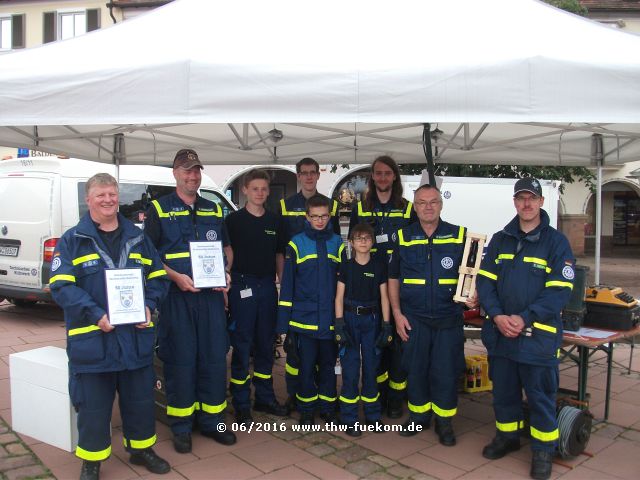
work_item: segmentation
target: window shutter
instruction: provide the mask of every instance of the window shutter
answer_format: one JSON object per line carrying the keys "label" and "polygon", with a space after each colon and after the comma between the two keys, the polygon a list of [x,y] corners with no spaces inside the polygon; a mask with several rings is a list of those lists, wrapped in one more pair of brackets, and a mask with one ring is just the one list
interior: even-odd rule
{"label": "window shutter", "polygon": [[19,15],[12,15],[12,48],[15,49],[25,48],[25,14]]}
{"label": "window shutter", "polygon": [[86,15],[87,25],[87,32],[99,29],[101,25],[100,24],[100,9],[98,8],[96,9],[87,9]]}
{"label": "window shutter", "polygon": [[56,12],[43,12],[43,43],[48,43],[56,41],[57,37],[56,26]]}

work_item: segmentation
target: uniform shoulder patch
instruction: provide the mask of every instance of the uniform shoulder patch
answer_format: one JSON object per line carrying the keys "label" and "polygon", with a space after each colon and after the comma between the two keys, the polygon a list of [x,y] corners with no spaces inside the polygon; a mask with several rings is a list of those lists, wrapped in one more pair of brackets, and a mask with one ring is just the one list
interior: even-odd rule
{"label": "uniform shoulder patch", "polygon": [[51,264],[51,271],[54,272],[61,266],[61,261],[59,256],[56,256],[53,260]]}
{"label": "uniform shoulder patch", "polygon": [[572,267],[567,265],[568,266],[563,267],[562,272],[563,277],[568,280],[573,280],[575,275],[574,271]]}
{"label": "uniform shoulder patch", "polygon": [[215,241],[217,238],[217,232],[214,230],[208,230],[206,233],[206,239],[209,241]]}

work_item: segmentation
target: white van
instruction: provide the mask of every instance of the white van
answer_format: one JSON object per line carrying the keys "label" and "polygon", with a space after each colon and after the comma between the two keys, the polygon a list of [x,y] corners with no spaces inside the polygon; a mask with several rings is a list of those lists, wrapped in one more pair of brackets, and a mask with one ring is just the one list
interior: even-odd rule
{"label": "white van", "polygon": [[[116,166],[76,159],[53,157],[29,157],[0,161],[0,300],[7,298],[17,305],[25,306],[39,300],[50,301],[49,282],[51,258],[58,240],[65,231],[78,223],[80,217],[86,213],[85,192],[86,181],[96,173],[105,172],[116,176]],[[144,213],[150,201],[174,190],[175,182],[171,168],[146,165],[122,165],[119,170],[120,212],[139,226],[142,222]],[[203,197],[221,205],[225,216],[236,208],[207,175],[203,174],[200,193]]]}

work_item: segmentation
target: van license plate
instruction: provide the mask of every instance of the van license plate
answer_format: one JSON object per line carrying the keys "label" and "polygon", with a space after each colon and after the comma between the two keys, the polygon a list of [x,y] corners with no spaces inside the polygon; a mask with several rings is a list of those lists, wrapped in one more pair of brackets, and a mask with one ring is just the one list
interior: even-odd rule
{"label": "van license plate", "polygon": [[8,256],[17,257],[18,253],[19,247],[9,246],[0,246],[0,255],[3,256]]}

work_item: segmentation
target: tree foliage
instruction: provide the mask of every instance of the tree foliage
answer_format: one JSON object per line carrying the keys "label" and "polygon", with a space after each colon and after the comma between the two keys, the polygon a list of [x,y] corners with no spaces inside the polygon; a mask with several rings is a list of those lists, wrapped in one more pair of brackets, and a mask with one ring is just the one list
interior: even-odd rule
{"label": "tree foliage", "polygon": [[588,9],[581,4],[579,0],[542,0],[555,7],[578,15],[583,16],[587,16]]}

